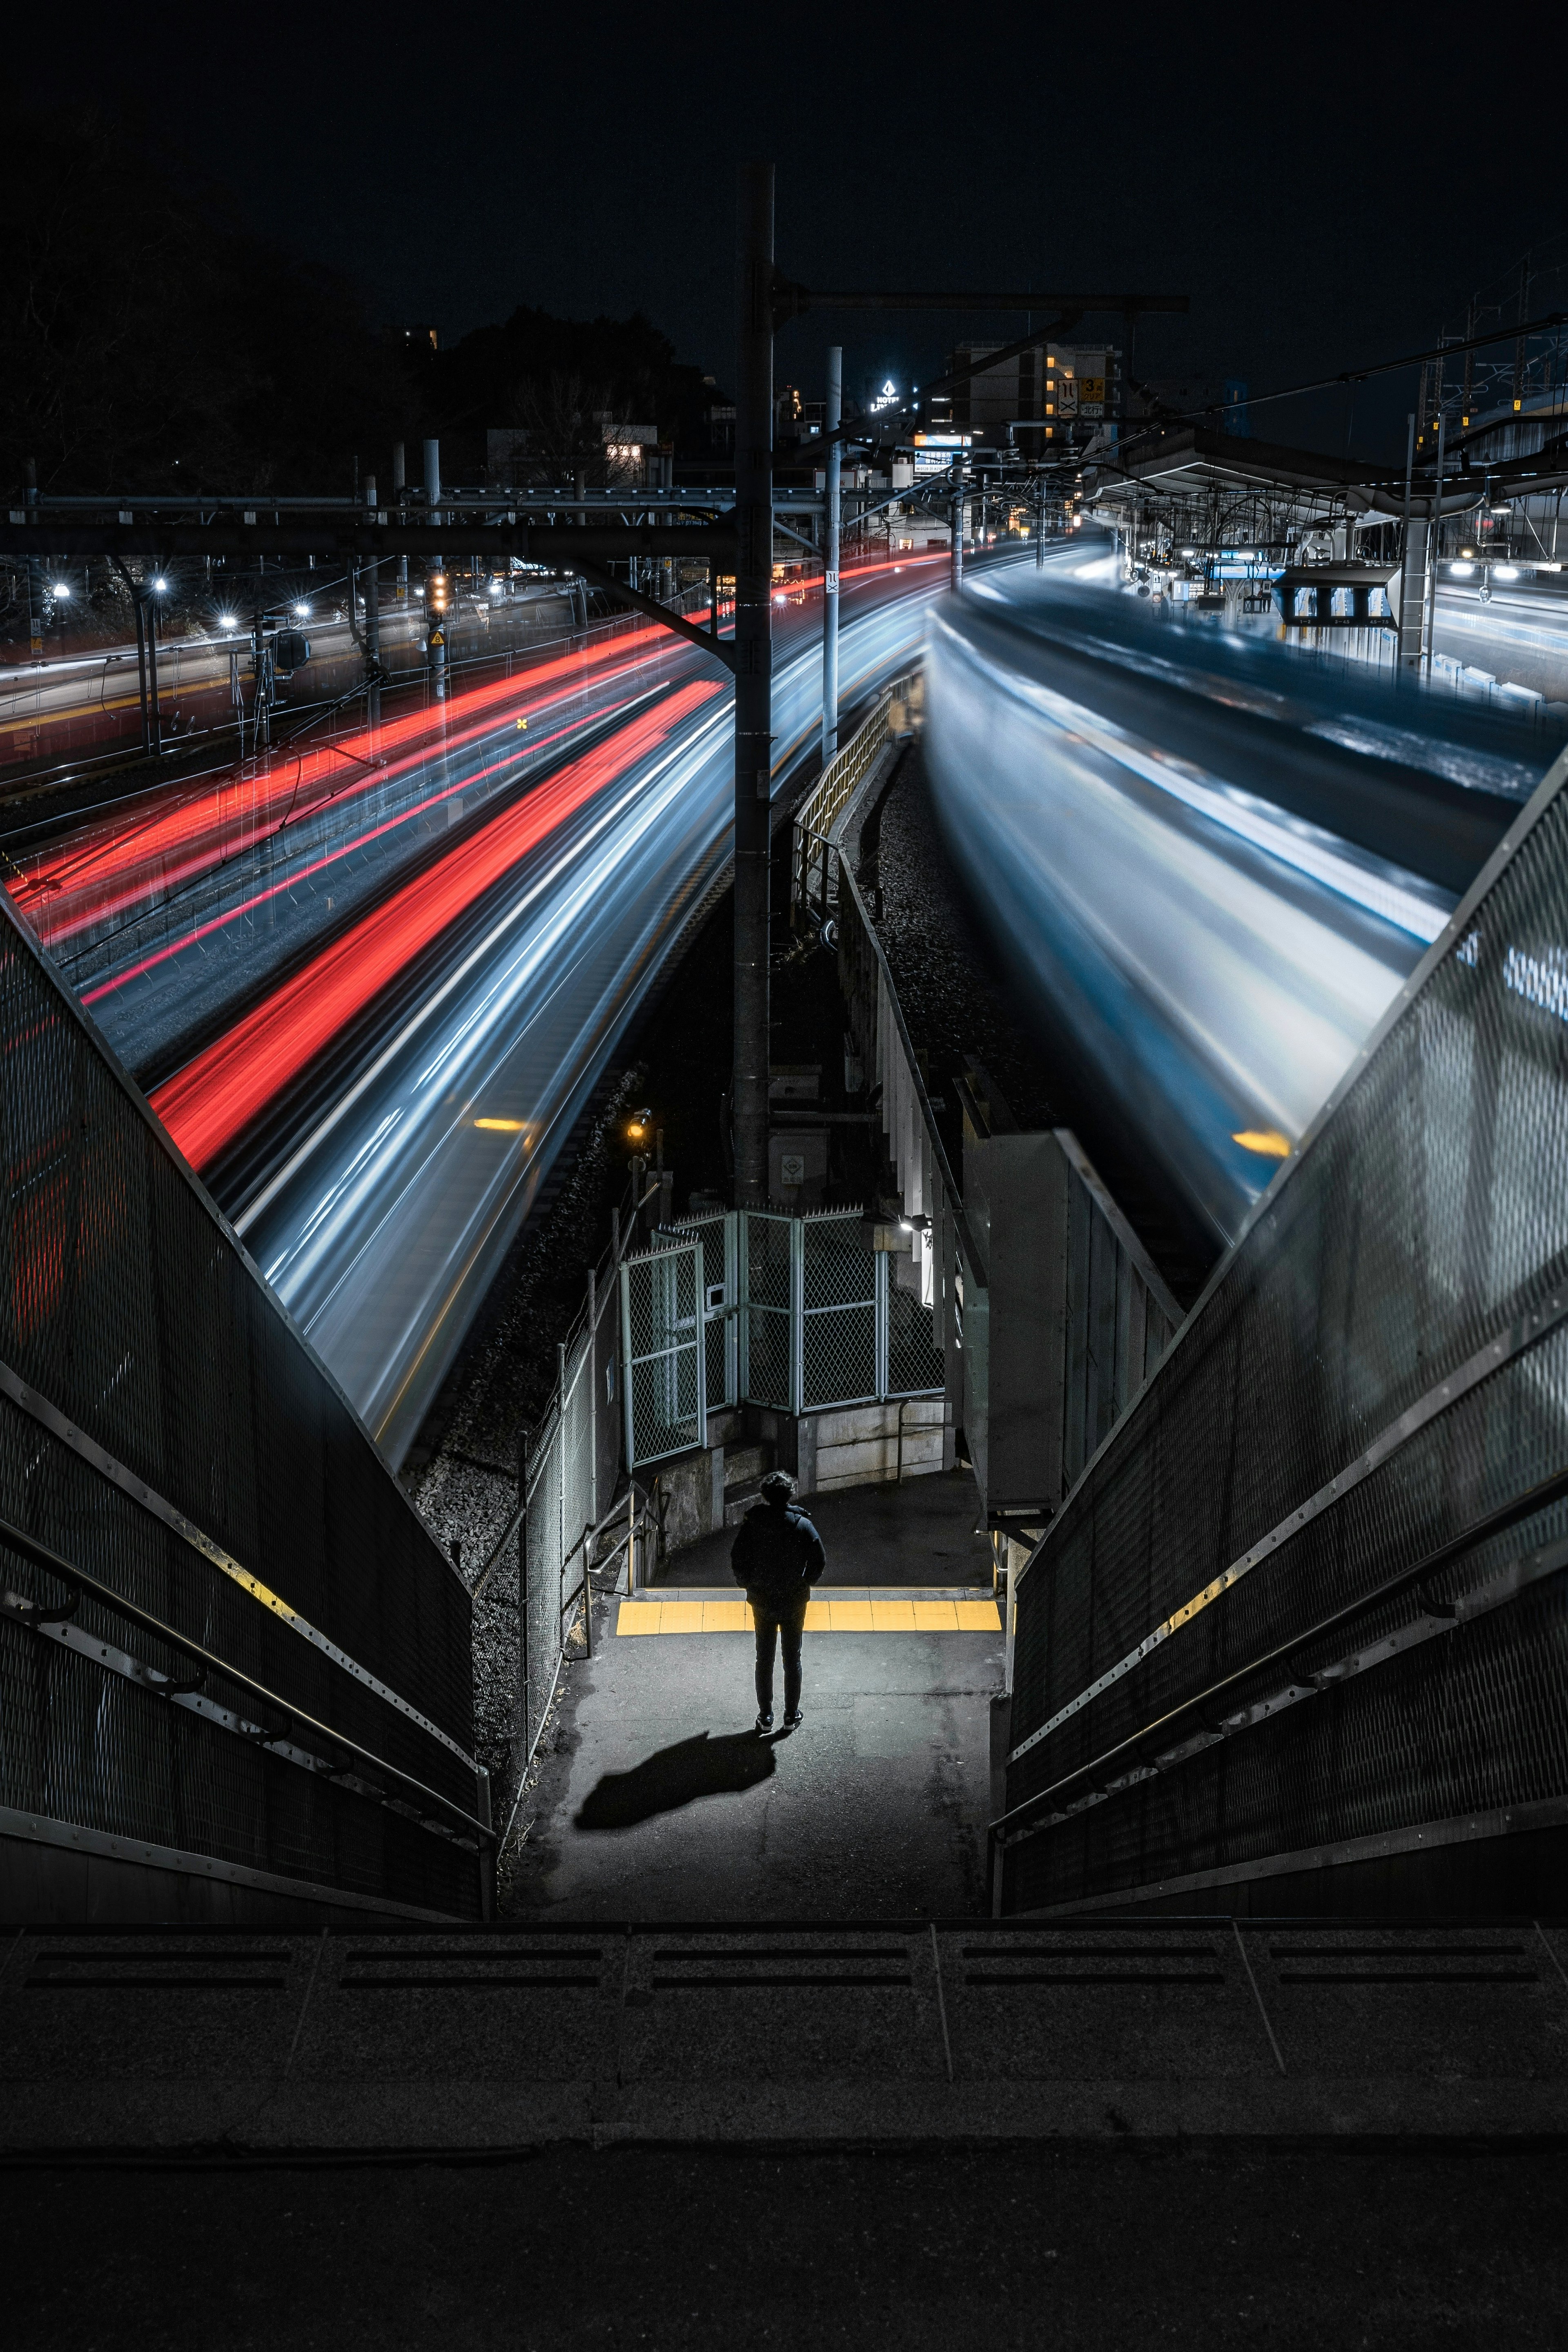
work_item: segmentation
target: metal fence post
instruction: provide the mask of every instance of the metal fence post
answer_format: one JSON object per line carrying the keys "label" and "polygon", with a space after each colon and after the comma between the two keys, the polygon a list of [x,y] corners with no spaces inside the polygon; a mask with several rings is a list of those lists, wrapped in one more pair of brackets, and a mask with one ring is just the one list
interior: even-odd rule
{"label": "metal fence post", "polygon": [[589,1505],[590,1523],[596,1525],[599,1517],[597,1465],[597,1366],[596,1352],[597,1330],[596,1267],[590,1266],[588,1276],[586,1375],[588,1389],[589,1436]]}
{"label": "metal fence post", "polygon": [[797,1419],[804,1411],[805,1259],[805,1226],[798,1217],[789,1221],[789,1410]]}
{"label": "metal fence post", "polygon": [[530,1681],[530,1615],[528,1520],[527,1501],[529,1490],[530,1449],[528,1432],[522,1431],[519,1439],[519,1465],[520,1494],[522,1505],[518,1528],[518,1603],[520,1624],[520,1671],[521,1710],[521,1753],[526,1759],[531,1742]]}

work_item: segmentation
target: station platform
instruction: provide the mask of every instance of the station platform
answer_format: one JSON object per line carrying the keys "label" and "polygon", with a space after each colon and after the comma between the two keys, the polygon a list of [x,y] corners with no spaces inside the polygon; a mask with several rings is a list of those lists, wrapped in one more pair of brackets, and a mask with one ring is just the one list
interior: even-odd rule
{"label": "station platform", "polygon": [[[985,1875],[992,1703],[1003,1688],[1003,1632],[973,1479],[966,1471],[804,1498],[829,1559],[806,1621],[802,1727],[793,1734],[757,1734],[750,1613],[728,1570],[731,1528],[680,1551],[648,1591],[597,1602],[592,1655],[574,1658],[567,1674],[502,1874],[501,1907],[508,1917],[749,1920],[983,1916],[988,1908]],[[782,1667],[774,1689],[782,1717]]]}

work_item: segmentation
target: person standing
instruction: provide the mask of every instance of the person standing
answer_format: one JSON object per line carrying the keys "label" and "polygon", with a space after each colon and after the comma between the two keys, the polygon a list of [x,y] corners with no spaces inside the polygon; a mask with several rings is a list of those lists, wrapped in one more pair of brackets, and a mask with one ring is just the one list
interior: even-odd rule
{"label": "person standing", "polygon": [[816,1529],[804,1512],[791,1505],[795,1483],[786,1472],[774,1470],[761,1482],[761,1500],[744,1515],[731,1549],[731,1574],[745,1590],[756,1633],[757,1730],[763,1734],[772,1731],[775,1645],[783,1648],[784,1686],[784,1730],[792,1731],[801,1724],[802,1643],[810,1591],[826,1569],[826,1554]]}

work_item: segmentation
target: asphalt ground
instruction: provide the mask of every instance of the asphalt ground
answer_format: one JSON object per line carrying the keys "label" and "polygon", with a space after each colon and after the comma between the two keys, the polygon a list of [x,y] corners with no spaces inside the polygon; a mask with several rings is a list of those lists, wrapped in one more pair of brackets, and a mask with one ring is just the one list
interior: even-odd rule
{"label": "asphalt ground", "polygon": [[[984,1831],[990,1795],[990,1706],[1003,1682],[1002,1633],[806,1633],[802,1726],[795,1734],[756,1735],[752,1636],[746,1632],[630,1638],[616,1633],[616,1601],[597,1611],[593,1657],[574,1656],[519,1817],[526,1832],[507,1860],[504,1908],[510,1916],[547,1910],[575,1918],[704,1919],[955,1916],[985,1912]],[[955,1587],[989,1580],[989,1547],[976,1536],[973,1481],[964,1473],[803,1499],[822,1530],[834,1584]],[[728,1535],[678,1552],[667,1570],[670,1584],[728,1588]],[[775,1684],[775,1720],[782,1723],[782,1672]]]}
{"label": "asphalt ground", "polygon": [[928,2352],[982,2343],[992,2352],[1122,2352],[1141,2345],[1401,2352],[1502,2345],[1517,2352],[1562,2346],[1568,2310],[1568,2158],[1560,2148],[1475,2154],[1382,2148],[936,2151],[805,2156],[640,2147],[476,2165],[89,2167],[11,2172],[1,2222],[8,2340],[21,2352],[199,2346],[238,2351],[554,2352],[578,2346],[654,2352],[746,2344],[861,2345]]}

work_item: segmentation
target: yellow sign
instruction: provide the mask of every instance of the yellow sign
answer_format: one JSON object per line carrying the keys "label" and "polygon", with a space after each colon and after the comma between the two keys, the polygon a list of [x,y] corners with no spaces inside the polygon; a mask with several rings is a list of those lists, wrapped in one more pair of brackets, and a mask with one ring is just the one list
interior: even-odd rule
{"label": "yellow sign", "polygon": [[1083,376],[1079,381],[1079,400],[1083,404],[1103,404],[1105,397],[1105,381],[1103,377]]}

